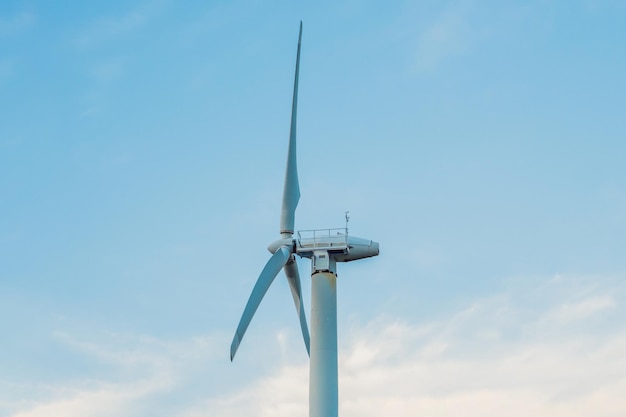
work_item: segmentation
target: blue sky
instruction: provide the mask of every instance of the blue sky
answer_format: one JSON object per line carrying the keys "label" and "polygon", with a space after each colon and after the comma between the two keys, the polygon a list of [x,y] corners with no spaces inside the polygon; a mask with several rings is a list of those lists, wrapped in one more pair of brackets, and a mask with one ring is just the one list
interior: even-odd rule
{"label": "blue sky", "polygon": [[[547,1],[293,2],[201,2],[145,1],[72,3],[10,0],[0,4],[0,274],[0,415],[13,417],[182,416],[307,416],[307,361],[286,280],[276,279],[245,336],[234,364],[229,362],[229,343],[252,287],[269,254],[264,248],[277,237],[289,124],[298,23],[304,21],[298,125],[298,165],[302,195],[296,217],[297,229],[342,227],[344,210],[351,212],[350,233],[380,241],[381,256],[339,268],[340,415],[348,417],[393,414],[399,416],[614,416],[626,413],[626,293],[624,256],[626,245],[626,86],[625,5],[618,1]],[[309,262],[301,261],[306,306],[310,306]]]}

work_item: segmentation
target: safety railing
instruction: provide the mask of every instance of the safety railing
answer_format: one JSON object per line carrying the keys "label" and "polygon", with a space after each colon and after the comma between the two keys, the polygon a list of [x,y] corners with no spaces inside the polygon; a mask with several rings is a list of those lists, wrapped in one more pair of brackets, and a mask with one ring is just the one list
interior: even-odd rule
{"label": "safety railing", "polygon": [[335,228],[333,229],[327,229],[305,230],[298,231],[297,236],[297,245],[300,249],[307,250],[341,250],[347,248],[348,244],[348,232],[347,228]]}

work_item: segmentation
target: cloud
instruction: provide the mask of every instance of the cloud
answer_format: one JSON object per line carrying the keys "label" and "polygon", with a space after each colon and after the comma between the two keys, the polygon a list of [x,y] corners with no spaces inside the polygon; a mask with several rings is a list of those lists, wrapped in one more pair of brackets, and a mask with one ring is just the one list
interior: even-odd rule
{"label": "cloud", "polygon": [[603,296],[594,296],[574,303],[564,304],[558,307],[546,315],[546,320],[564,323],[573,321],[582,320],[606,310],[614,309],[616,306],[614,299],[609,295],[605,295]]}
{"label": "cloud", "polygon": [[29,12],[22,12],[9,17],[0,17],[0,36],[5,36],[17,34],[22,32],[28,29],[36,24],[37,20],[36,16]]}
{"label": "cloud", "polygon": [[100,383],[96,388],[86,389],[76,388],[72,390],[67,389],[62,398],[38,405],[26,411],[20,411],[11,416],[16,417],[95,417],[115,415],[121,417],[133,415],[133,403],[147,396],[155,394],[171,386],[172,381],[162,377],[155,377],[142,381],[135,381],[131,383],[113,384]]}
{"label": "cloud", "polygon": [[[121,417],[131,417],[137,415],[137,410],[146,406],[158,408],[159,399],[180,387],[185,379],[191,378],[197,366],[204,364],[207,357],[215,356],[212,352],[216,345],[216,339],[200,338],[176,342],[159,340],[152,337],[108,334],[105,340],[89,341],[64,333],[56,333],[57,341],[76,356],[86,358],[90,364],[91,372],[83,377],[49,383],[34,382],[18,384],[0,380],[0,386],[7,388],[0,396],[0,413],[14,417],[95,417],[115,415]],[[98,371],[100,364],[103,371]]]}
{"label": "cloud", "polygon": [[[623,285],[616,289],[608,285],[592,286],[594,292],[582,300],[578,299],[581,292],[589,293],[590,280],[566,279],[557,282],[547,279],[535,288],[529,287],[524,291],[514,288],[496,296],[479,300],[449,317],[415,325],[392,317],[383,317],[360,328],[354,328],[344,337],[340,357],[340,415],[348,417],[389,415],[400,416],[520,416],[559,417],[614,416],[626,409],[626,399],[622,394],[626,384],[626,330],[621,326],[610,326],[611,318],[624,318],[626,311],[618,301],[623,295]],[[227,398],[208,401],[187,416],[194,417],[214,415],[241,416],[246,415],[307,416],[307,364],[286,366]],[[573,332],[552,319],[563,305],[570,307],[562,318],[583,319],[605,310],[614,316],[605,316],[606,331],[598,331],[593,325]],[[539,291],[551,301],[539,303],[540,308],[527,304],[528,299],[536,299]]]}
{"label": "cloud", "polygon": [[[397,317],[384,316],[363,325],[353,326],[340,336],[340,415],[347,417],[391,415],[402,417],[425,415],[433,417],[468,416],[604,417],[619,415],[626,409],[626,364],[625,291],[622,277],[570,277],[566,275],[555,279],[528,278],[510,281],[501,293],[472,301],[462,308],[445,316],[412,323]],[[308,416],[308,363],[291,355],[289,330],[281,330],[267,337],[281,348],[275,350],[278,359],[260,372],[254,362],[232,365],[226,359],[227,337],[215,336],[179,341],[165,341],[150,337],[108,335],[106,343],[91,341],[61,333],[56,336],[71,351],[105,364],[116,372],[80,381],[64,381],[40,400],[26,399],[13,403],[11,417],[67,416],[96,417],[113,414],[124,417],[165,414],[186,417],[220,416],[225,417],[260,416]],[[573,320],[578,326],[563,326]]]}
{"label": "cloud", "polygon": [[[454,349],[423,349],[430,344],[445,346],[438,338],[437,331],[421,344],[408,349],[405,340],[414,331],[408,327],[406,336],[398,337],[386,346],[397,345],[379,359],[373,359],[350,372],[344,372],[342,380],[343,416],[357,415],[374,416],[389,413],[401,416],[425,414],[432,416],[503,416],[532,415],[539,416],[586,416],[592,408],[594,416],[610,415],[615,410],[626,405],[626,400],[616,392],[626,383],[626,364],[619,353],[626,345],[626,338],[624,334],[608,338],[599,343],[587,337],[566,338],[559,342],[531,340],[505,344],[484,342],[482,353],[469,348],[465,351],[463,339],[450,335],[443,340]],[[344,361],[349,363],[351,357],[359,354],[357,350],[351,350]],[[376,339],[364,341],[369,345],[376,345]],[[596,402],[599,395],[605,399],[601,402]],[[490,321],[486,315],[483,320]]]}
{"label": "cloud", "polygon": [[428,27],[419,35],[417,51],[417,68],[420,70],[433,70],[439,66],[442,62],[450,57],[463,53],[469,48],[471,40],[471,32],[468,20],[467,11],[459,7],[454,7],[445,11]]}
{"label": "cloud", "polygon": [[244,416],[275,417],[308,416],[308,369],[306,365],[288,365],[280,368],[278,372],[268,377],[256,381],[244,389],[228,396],[206,399],[180,413],[181,417],[202,417],[206,416],[237,417]]}
{"label": "cloud", "polygon": [[115,17],[101,19],[93,23],[74,39],[74,43],[81,48],[90,48],[117,38],[123,37],[143,27],[160,12],[163,1],[155,0],[157,1],[148,2],[137,8]]}

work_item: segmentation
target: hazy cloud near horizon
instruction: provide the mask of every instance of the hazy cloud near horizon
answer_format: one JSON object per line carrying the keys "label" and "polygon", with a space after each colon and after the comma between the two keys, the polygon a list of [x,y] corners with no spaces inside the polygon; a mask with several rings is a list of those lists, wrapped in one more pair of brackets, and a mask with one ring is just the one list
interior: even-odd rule
{"label": "hazy cloud near horizon", "polygon": [[[341,416],[379,416],[390,412],[401,417],[425,413],[431,416],[513,416],[564,417],[613,416],[626,409],[626,399],[620,394],[626,387],[626,327],[626,286],[623,277],[555,277],[527,279],[536,285],[519,287],[520,279],[515,280],[501,293],[485,299],[478,299],[464,308],[433,320],[414,323],[396,317],[382,316],[370,323],[351,323],[340,342],[340,378]],[[281,329],[264,341],[270,352],[248,349],[245,360],[268,359],[273,363],[266,368],[265,375],[254,381],[240,381],[219,395],[211,395],[211,386],[221,374],[210,371],[216,362],[210,358],[228,347],[228,338],[216,335],[179,342],[164,341],[149,337],[113,335],[103,344],[81,340],[79,336],[57,335],[59,342],[67,349],[106,365],[113,370],[107,377],[61,381],[51,386],[40,384],[18,387],[4,380],[3,412],[12,417],[99,417],[114,413],[120,417],[143,415],[138,409],[155,410],[160,402],[172,402],[166,407],[167,413],[189,417],[212,416],[308,416],[308,368],[292,353],[303,347],[286,342]],[[282,350],[282,360],[270,358]],[[10,397],[20,394],[19,402]],[[186,401],[176,401],[179,395]]]}

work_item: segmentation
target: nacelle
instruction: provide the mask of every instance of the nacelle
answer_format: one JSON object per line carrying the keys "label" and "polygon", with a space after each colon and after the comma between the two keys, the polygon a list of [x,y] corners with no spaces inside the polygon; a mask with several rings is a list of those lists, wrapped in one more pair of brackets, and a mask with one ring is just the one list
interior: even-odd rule
{"label": "nacelle", "polygon": [[[347,234],[347,229],[320,229],[318,230],[298,231],[298,237],[295,242],[296,246],[296,252],[299,256],[312,259],[315,252],[326,252],[335,262],[347,262],[379,255],[379,246],[378,242],[353,236]],[[270,245],[270,251],[281,244],[282,240]]]}
{"label": "nacelle", "polygon": [[349,235],[347,240],[348,246],[347,253],[339,253],[333,254],[333,258],[338,262],[347,262],[351,261],[379,255],[379,243],[372,240],[357,237]]}

